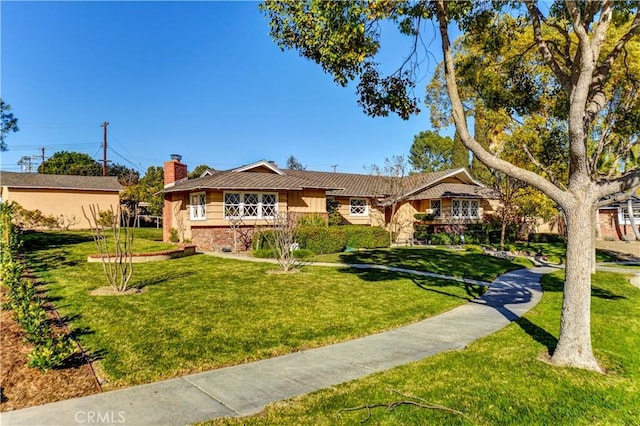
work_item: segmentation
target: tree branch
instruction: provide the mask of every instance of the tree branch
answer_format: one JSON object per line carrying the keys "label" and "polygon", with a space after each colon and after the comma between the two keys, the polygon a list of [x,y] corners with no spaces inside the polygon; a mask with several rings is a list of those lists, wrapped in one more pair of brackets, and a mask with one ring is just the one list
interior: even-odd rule
{"label": "tree branch", "polygon": [[626,200],[630,198],[640,188],[634,187],[636,188],[631,188],[624,192],[604,199],[597,203],[596,204],[596,208],[599,208],[610,205],[614,203]]}
{"label": "tree branch", "polygon": [[637,169],[630,171],[619,177],[602,183],[597,183],[597,197],[596,201],[608,196],[629,191],[632,192],[640,188],[640,169]]}
{"label": "tree branch", "polygon": [[[597,69],[592,78],[591,86],[591,90],[593,94],[592,98],[587,107],[587,114],[591,119],[601,110],[605,100],[604,86],[609,76],[612,67],[615,61],[624,50],[625,46],[633,37],[639,33],[640,29],[640,9],[636,15],[629,29],[619,40],[614,47],[609,53],[603,62]],[[605,34],[609,24],[609,20],[603,24]],[[599,24],[596,32],[603,40],[605,35],[597,33],[601,26]],[[604,7],[612,2],[606,2]],[[603,18],[601,16],[601,23]]]}
{"label": "tree branch", "polygon": [[366,404],[355,407],[345,408],[340,409],[337,413],[363,410],[367,410],[367,416],[359,423],[365,423],[371,418],[371,409],[373,408],[386,407],[388,411],[394,411],[398,406],[407,405],[414,406],[419,408],[444,411],[455,415],[466,416],[463,412],[444,406],[430,403],[422,398],[403,394],[391,388],[392,392],[403,397],[422,401],[423,403],[410,400],[403,400],[386,403],[378,403]]}
{"label": "tree branch", "polygon": [[[563,87],[567,94],[571,94],[571,81],[568,74],[562,68],[558,63],[555,58],[542,34],[541,21],[543,14],[531,0],[525,2],[532,21],[534,33],[534,39],[545,63],[549,66],[556,76]],[[565,63],[571,63],[570,58],[565,58]]]}
{"label": "tree branch", "polygon": [[448,17],[446,0],[438,0],[436,4],[437,13],[442,41],[443,55],[445,70],[445,78],[447,89],[451,102],[452,114],[456,127],[464,145],[476,155],[481,162],[510,176],[523,181],[539,189],[553,200],[562,205],[568,201],[568,195],[555,185],[542,177],[535,173],[518,167],[508,162],[495,157],[485,149],[470,135],[456,81],[455,69],[448,31]]}

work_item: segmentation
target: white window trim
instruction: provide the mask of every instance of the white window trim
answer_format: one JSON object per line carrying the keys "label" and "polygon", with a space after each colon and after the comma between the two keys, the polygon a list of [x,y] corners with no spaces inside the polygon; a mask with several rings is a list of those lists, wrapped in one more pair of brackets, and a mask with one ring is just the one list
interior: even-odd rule
{"label": "white window trim", "polygon": [[[224,191],[223,194],[222,206],[223,210],[223,216],[225,220],[236,219],[238,218],[254,220],[263,219],[274,219],[274,216],[262,216],[262,209],[263,205],[262,201],[264,195],[274,195],[275,199],[275,213],[277,214],[279,210],[278,192],[245,191]],[[226,210],[226,194],[240,194],[241,198],[240,203],[240,211],[243,212],[245,203],[244,202],[245,194],[258,194],[259,198],[258,207],[258,216],[246,216],[242,214],[237,217],[230,217],[225,214]]]}
{"label": "white window trim", "polygon": [[[478,199],[466,198],[456,198],[452,199],[451,206],[451,214],[452,218],[457,219],[480,219],[481,213],[481,208],[480,203]],[[463,216],[465,215],[459,215],[455,216],[453,212],[453,205],[455,201],[460,201],[458,202],[466,201],[470,203],[474,202],[477,203],[477,214],[474,216],[469,215]],[[468,207],[468,211],[472,210],[470,204]]]}
{"label": "white window trim", "polygon": [[[202,221],[206,220],[206,207],[207,203],[206,200],[206,192],[202,191],[200,192],[194,192],[189,194],[189,217],[191,221]],[[200,204],[196,205],[192,204],[193,198],[195,196],[204,196],[203,212],[204,214],[202,217],[193,213],[197,212],[196,206],[200,206]]]}
{"label": "white window trim", "polygon": [[[430,209],[433,214],[434,214],[434,218],[441,218],[442,216],[442,200],[440,199],[434,199],[430,200]],[[434,210],[433,203],[435,201],[436,201],[440,203],[440,205],[438,209],[439,211],[440,212],[436,215]]]}
{"label": "white window trim", "polygon": [[[618,207],[618,223],[621,225],[631,225],[631,221],[628,215],[627,216],[628,211],[627,207],[628,206],[624,205],[620,207]],[[636,207],[634,204],[634,221],[637,226],[640,222],[640,216],[636,216],[635,211],[636,211]]]}
{"label": "white window trim", "polygon": [[[349,216],[361,217],[365,217],[369,216],[369,203],[367,199],[358,197],[354,197],[349,199]],[[365,209],[364,213],[353,213],[352,208],[352,201],[353,201],[356,200],[364,201],[364,205]]]}

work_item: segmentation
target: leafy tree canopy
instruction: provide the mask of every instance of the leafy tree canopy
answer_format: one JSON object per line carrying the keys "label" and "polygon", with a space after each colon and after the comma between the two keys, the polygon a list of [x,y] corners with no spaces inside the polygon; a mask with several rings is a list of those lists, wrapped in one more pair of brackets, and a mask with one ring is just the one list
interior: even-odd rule
{"label": "leafy tree canopy", "polygon": [[188,174],[188,178],[191,179],[197,178],[201,176],[206,170],[211,169],[210,167],[205,164],[200,164],[193,169],[193,171]]}
{"label": "leafy tree canopy", "polygon": [[414,137],[413,143],[410,149],[410,155],[408,160],[414,170],[420,171],[431,172],[451,168],[451,164],[453,149],[453,140],[449,137],[444,137],[433,131],[423,131]]}
{"label": "leafy tree canopy", "polygon": [[[102,176],[103,172],[102,165],[87,154],[76,152],[60,151],[55,153],[44,162],[44,174],[51,174],[80,175],[85,176]],[[125,186],[133,185],[137,183],[139,178],[139,173],[134,169],[116,163],[107,165],[107,176],[117,176],[120,183]],[[41,171],[42,167],[37,169]]]}
{"label": "leafy tree canopy", "polygon": [[44,174],[51,174],[80,175],[87,176],[102,176],[102,166],[95,160],[87,154],[77,152],[59,151],[54,154],[44,162]]}
{"label": "leafy tree canopy", "polygon": [[19,131],[18,120],[11,111],[11,106],[5,102],[1,97],[0,99],[0,151],[7,151],[8,149],[5,141],[7,136],[10,132],[15,132]]}

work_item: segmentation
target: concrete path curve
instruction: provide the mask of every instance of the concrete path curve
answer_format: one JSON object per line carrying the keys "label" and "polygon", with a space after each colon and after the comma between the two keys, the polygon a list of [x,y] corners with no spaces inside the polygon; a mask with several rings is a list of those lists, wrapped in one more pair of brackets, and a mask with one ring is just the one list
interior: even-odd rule
{"label": "concrete path curve", "polygon": [[243,416],[257,413],[270,403],[335,385],[425,358],[440,352],[461,349],[475,340],[496,332],[525,313],[538,303],[542,295],[540,283],[541,276],[556,269],[543,267],[509,272],[499,277],[482,297],[444,313],[404,327],[332,345],[269,359],[148,384],[4,413],[0,414],[0,425],[62,425],[108,423],[117,423],[127,425],[182,425],[227,416]]}

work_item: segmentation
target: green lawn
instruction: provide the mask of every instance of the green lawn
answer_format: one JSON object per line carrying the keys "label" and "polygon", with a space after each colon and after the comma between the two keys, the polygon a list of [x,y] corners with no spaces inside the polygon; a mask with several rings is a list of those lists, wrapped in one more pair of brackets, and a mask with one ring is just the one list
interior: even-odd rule
{"label": "green lawn", "polygon": [[600,272],[594,276],[592,299],[592,335],[596,355],[608,372],[604,375],[581,370],[555,367],[539,360],[540,356],[553,348],[557,341],[562,294],[562,271],[543,278],[544,296],[541,302],[524,317],[497,333],[477,341],[464,350],[440,354],[412,364],[290,400],[271,405],[259,416],[213,422],[224,424],[318,424],[322,425],[357,424],[368,416],[366,410],[338,413],[342,408],[407,399],[394,394],[393,390],[462,411],[463,417],[438,411],[402,406],[392,411],[382,408],[373,409],[368,424],[378,425],[433,424],[464,424],[499,425],[522,424],[549,425],[561,424],[584,425],[640,424],[640,321],[640,290],[631,286],[624,275]]}
{"label": "green lawn", "polygon": [[450,276],[488,281],[493,281],[498,275],[511,270],[533,266],[531,262],[524,259],[518,259],[514,262],[469,251],[424,247],[396,247],[388,249],[379,249],[321,255],[314,256],[311,260],[319,262],[326,262],[352,264],[380,264],[422,271],[432,272]]}
{"label": "green lawn", "polygon": [[[482,293],[484,288],[448,281],[377,270],[356,270],[347,268],[305,267],[302,273],[274,274],[275,265],[229,260],[201,255],[161,262],[136,264],[132,285],[145,289],[141,294],[124,296],[90,296],[89,291],[105,285],[101,263],[86,263],[87,254],[95,252],[95,246],[88,233],[52,232],[28,234],[24,254],[52,301],[67,320],[80,343],[99,359],[98,368],[114,387],[145,383],[182,374],[260,359],[294,351],[333,343],[410,323],[442,312],[469,301]],[[483,269],[485,263],[493,265],[489,279],[519,266],[491,258],[461,256],[459,260],[469,268]],[[163,248],[163,243],[137,238],[135,251],[153,251]],[[456,264],[455,254],[451,254],[450,264]]]}

